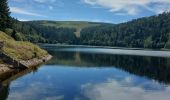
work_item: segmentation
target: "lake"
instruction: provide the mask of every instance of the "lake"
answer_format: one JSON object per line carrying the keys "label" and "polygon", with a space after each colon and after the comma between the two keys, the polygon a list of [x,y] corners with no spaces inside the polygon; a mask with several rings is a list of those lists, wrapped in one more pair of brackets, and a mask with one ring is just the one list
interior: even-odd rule
{"label": "lake", "polygon": [[53,59],[47,63],[38,67],[31,68],[20,72],[10,73],[0,77],[1,80],[3,80],[0,84],[0,100],[169,100],[170,96],[170,52],[166,51],[138,50],[114,48],[93,47],[77,46],[65,46],[47,45],[42,46],[52,55],[53,55]]}

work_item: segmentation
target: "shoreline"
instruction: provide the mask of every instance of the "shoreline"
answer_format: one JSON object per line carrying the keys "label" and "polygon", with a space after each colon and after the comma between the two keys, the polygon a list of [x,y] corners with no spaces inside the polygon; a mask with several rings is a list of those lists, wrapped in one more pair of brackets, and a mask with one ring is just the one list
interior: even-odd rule
{"label": "shoreline", "polygon": [[24,65],[28,67],[26,68],[37,66],[50,60],[52,57],[51,55],[47,55],[41,58],[34,58],[30,60],[26,61],[20,61],[20,63],[24,64]]}
{"label": "shoreline", "polygon": [[4,73],[9,72],[13,70],[13,69],[9,67],[13,65],[4,64],[0,64],[0,75]]}
{"label": "shoreline", "polygon": [[61,46],[72,47],[81,47],[94,48],[100,48],[113,49],[118,49],[131,50],[140,50],[153,51],[170,51],[170,49],[161,48],[161,49],[147,48],[138,48],[124,47],[108,46],[102,46],[88,45],[73,45],[69,44],[71,45],[67,44],[53,44],[43,43],[45,44],[41,43],[38,43],[38,45],[43,46],[57,46],[61,47],[59,46],[63,47]]}
{"label": "shoreline", "polygon": [[[19,61],[26,66],[28,67],[24,69],[29,69],[30,67],[34,67],[42,64],[49,61],[52,57],[52,56],[48,54],[48,55],[45,56],[41,58],[34,58],[27,61]],[[11,65],[7,64],[0,64],[0,75],[10,72],[12,72],[18,70],[18,69]]]}

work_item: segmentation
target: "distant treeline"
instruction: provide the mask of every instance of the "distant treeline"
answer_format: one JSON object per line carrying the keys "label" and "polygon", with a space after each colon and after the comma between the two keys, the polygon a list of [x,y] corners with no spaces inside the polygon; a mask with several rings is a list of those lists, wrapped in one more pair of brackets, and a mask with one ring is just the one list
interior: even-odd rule
{"label": "distant treeline", "polygon": [[73,28],[57,28],[53,26],[43,26],[33,21],[27,23],[31,26],[36,30],[41,33],[40,35],[44,38],[45,38],[47,43],[56,43],[77,44],[88,45],[109,46],[129,47],[138,48],[153,48],[157,49],[164,48],[170,49],[170,12],[165,12],[165,13],[149,17],[146,17],[138,19],[133,20],[128,22],[115,25],[109,24],[102,24],[98,26],[93,27],[89,27],[82,29],[80,33],[80,37],[76,37],[75,35],[75,31],[77,31]]}

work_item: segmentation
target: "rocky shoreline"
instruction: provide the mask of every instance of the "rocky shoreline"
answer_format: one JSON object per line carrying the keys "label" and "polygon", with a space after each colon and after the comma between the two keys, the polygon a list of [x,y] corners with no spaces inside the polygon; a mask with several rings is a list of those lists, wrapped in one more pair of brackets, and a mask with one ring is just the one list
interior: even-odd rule
{"label": "rocky shoreline", "polygon": [[6,72],[10,71],[11,70],[10,66],[12,65],[3,64],[0,64],[0,74]]}
{"label": "rocky shoreline", "polygon": [[39,65],[48,61],[53,57],[50,55],[46,55],[48,56],[45,56],[41,58],[36,58],[26,61],[20,61],[20,63],[21,63],[29,68],[29,67],[33,67]]}
{"label": "rocky shoreline", "polygon": [[[51,55],[47,55],[41,58],[36,58],[26,61],[20,61],[20,63],[21,63],[27,67],[27,68],[37,66],[50,60],[52,57]],[[15,67],[11,66],[13,65],[4,64],[0,64],[0,75],[4,73],[16,70]]]}

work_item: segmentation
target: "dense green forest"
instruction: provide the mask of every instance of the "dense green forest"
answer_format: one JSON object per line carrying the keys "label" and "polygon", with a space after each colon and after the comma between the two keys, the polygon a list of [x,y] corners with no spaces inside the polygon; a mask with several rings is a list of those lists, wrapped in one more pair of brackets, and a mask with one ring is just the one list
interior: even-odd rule
{"label": "dense green forest", "polygon": [[169,13],[164,13],[159,15],[148,17],[137,19],[133,20],[129,22],[123,23],[113,26],[102,26],[87,28],[83,29],[81,32],[80,40],[82,44],[91,45],[100,45],[115,46],[126,47],[145,48],[154,48],[158,49],[163,48],[170,48],[170,13],[168,12]]}
{"label": "dense green forest", "polygon": [[80,37],[80,33],[82,29],[89,27],[98,26],[104,23],[87,22],[85,21],[49,21],[44,20],[40,21],[32,21],[26,22],[32,25],[40,28],[43,27],[48,27],[63,28],[70,28],[68,29],[72,28],[70,29],[75,29],[75,32],[74,32],[77,37]]}
{"label": "dense green forest", "polygon": [[[28,24],[31,26],[36,30],[41,33],[41,36],[45,38],[47,43],[58,43],[75,44],[88,45],[109,46],[127,47],[140,48],[151,48],[158,49],[165,48],[169,49],[170,47],[170,12],[166,12],[161,14],[149,17],[146,17],[138,19],[133,20],[125,23],[117,24],[97,23],[93,23],[87,22],[91,25],[86,25],[87,26],[86,27],[82,27],[80,26],[85,26],[77,23],[81,23],[79,22],[69,22],[69,24],[65,22],[47,21],[39,21],[23,22]],[[80,37],[75,34],[78,28],[77,29],[78,25],[81,29],[80,33]]]}
{"label": "dense green forest", "polygon": [[99,26],[105,23],[97,23],[89,22],[73,21],[30,21],[28,22],[23,22],[26,23],[26,24],[31,26],[39,32],[42,33],[42,38],[43,36],[46,40],[46,43],[57,43],[74,44],[80,44],[79,37],[80,39],[80,34],[81,30],[83,30],[85,28],[97,26]]}
{"label": "dense green forest", "polygon": [[31,26],[39,32],[43,34],[40,35],[46,39],[46,43],[63,43],[70,44],[74,44],[76,40],[76,35],[73,33],[77,31],[76,30],[75,28],[66,28],[62,27],[48,26],[41,25],[36,22],[35,23],[29,22],[30,23],[26,23]]}
{"label": "dense green forest", "polygon": [[28,41],[36,43],[39,42],[43,43],[46,42],[46,39],[42,37],[42,33],[41,33],[31,26],[26,23],[21,22],[16,19],[12,18],[11,20],[12,22],[12,29],[7,28],[5,31],[7,33],[9,34],[7,35],[11,35],[15,40],[22,41]]}

